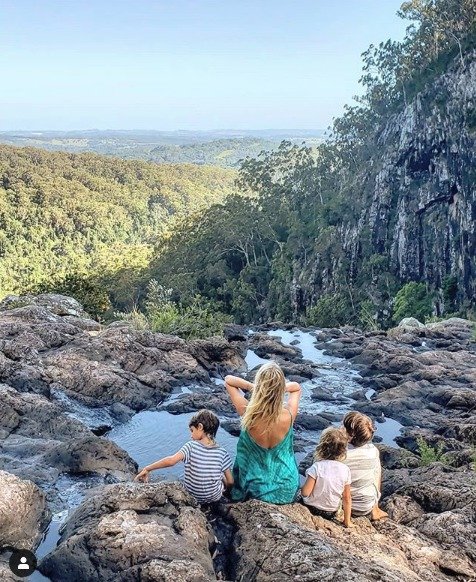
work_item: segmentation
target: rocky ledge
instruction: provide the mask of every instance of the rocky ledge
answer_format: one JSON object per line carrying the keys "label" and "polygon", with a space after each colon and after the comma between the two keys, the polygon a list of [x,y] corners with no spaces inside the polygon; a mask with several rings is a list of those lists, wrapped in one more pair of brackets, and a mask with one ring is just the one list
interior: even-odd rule
{"label": "rocky ledge", "polygon": [[[353,529],[346,530],[339,524],[314,516],[302,505],[275,506],[254,500],[245,503],[224,505],[213,508],[200,508],[180,485],[171,483],[154,484],[121,484],[110,486],[84,502],[65,524],[59,546],[41,562],[40,569],[55,582],[74,580],[103,581],[142,581],[206,582],[214,580],[270,581],[350,581],[421,582],[470,580],[474,573],[474,538],[461,547],[448,542],[456,533],[460,542],[469,532],[471,516],[462,514],[453,520],[454,513],[427,514],[424,521],[422,508],[407,489],[390,496],[387,506],[392,519],[374,525],[364,518],[355,519]],[[462,479],[433,486],[434,499],[458,493]],[[465,486],[473,491],[471,501],[475,501],[476,481],[474,476]],[[441,470],[434,466],[432,478]]]}
{"label": "rocky ledge", "polygon": [[[360,373],[361,388],[351,395],[353,401],[324,386],[314,387],[310,399],[358,408],[378,420],[384,415],[398,420],[406,427],[397,441],[401,448],[379,445],[384,466],[383,505],[391,518],[374,525],[364,518],[356,519],[354,528],[346,531],[341,525],[314,517],[302,505],[274,506],[254,501],[203,509],[176,483],[135,484],[130,481],[138,466],[127,453],[102,435],[109,426],[88,426],[76,419],[63,403],[69,396],[88,410],[106,411],[113,422],[122,423],[137,411],[157,408],[175,387],[194,383],[194,391],[180,394],[163,406],[177,414],[207,406],[228,417],[223,426],[234,435],[239,428],[227,399],[212,379],[230,371],[246,371],[244,357],[248,348],[261,357],[277,359],[289,375],[301,381],[321,376],[320,366],[303,359],[300,350],[267,335],[265,327],[250,336],[238,326],[229,326],[224,338],[187,342],[172,336],[138,331],[119,323],[104,327],[89,319],[78,303],[68,297],[45,296],[8,299],[0,304],[0,501],[0,545],[35,549],[53,511],[64,509],[57,494],[57,481],[65,475],[83,480],[96,475],[95,488],[65,523],[58,546],[40,562],[40,570],[54,581],[93,580],[147,580],[200,581],[221,579],[246,581],[337,580],[431,581],[473,580],[476,564],[476,501],[475,444],[476,347],[471,322],[455,319],[425,326],[409,320],[390,332],[364,332],[354,329],[310,330],[322,351],[349,360]],[[303,409],[296,424],[298,449],[309,447],[305,432],[319,430],[339,419],[332,411],[314,415]],[[439,447],[436,462],[421,458],[420,435],[430,446]],[[0,577],[10,580],[5,564],[6,552],[0,553]]]}

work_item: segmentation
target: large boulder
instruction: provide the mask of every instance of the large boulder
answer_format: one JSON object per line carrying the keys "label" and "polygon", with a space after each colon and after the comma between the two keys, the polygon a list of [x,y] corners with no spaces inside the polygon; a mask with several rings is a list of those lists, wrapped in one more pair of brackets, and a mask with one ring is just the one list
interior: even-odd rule
{"label": "large boulder", "polygon": [[339,524],[311,515],[308,509],[298,504],[276,506],[254,501],[233,505],[228,514],[235,527],[231,551],[235,557],[233,580],[274,581],[319,580],[333,582],[366,581],[401,582],[430,582],[454,580],[453,576],[470,576],[472,571],[472,565],[466,557],[440,547],[415,530],[392,522],[379,525],[377,530],[364,518],[354,519],[354,527],[348,531]]}
{"label": "large boulder", "polygon": [[259,357],[267,359],[278,356],[280,356],[284,359],[289,360],[299,359],[301,355],[301,350],[291,346],[286,346],[277,338],[261,333],[255,333],[250,338],[250,346]]}
{"label": "large boulder", "polygon": [[137,466],[127,454],[113,442],[96,436],[81,422],[65,414],[61,406],[37,394],[21,393],[6,385],[0,385],[0,398],[2,402],[0,409],[0,461],[3,467],[19,476],[26,477],[43,486],[53,484],[62,472],[73,474],[92,472],[114,480],[130,479],[135,473]]}
{"label": "large boulder", "polygon": [[16,295],[7,295],[0,303],[0,311],[10,310],[27,306],[38,306],[46,309],[54,314],[62,316],[88,317],[81,304],[73,298],[59,294],[45,293],[46,294],[35,295],[27,294],[18,296]]}
{"label": "large boulder", "polygon": [[49,523],[51,514],[47,507],[45,495],[35,484],[30,481],[21,478],[0,469],[0,579],[4,582],[16,582],[19,578],[14,576],[7,564],[14,548],[23,549],[34,551],[38,545],[44,531]]}
{"label": "large boulder", "polygon": [[30,550],[36,548],[43,532],[50,520],[50,515],[43,492],[33,483],[22,479],[5,471],[0,470],[0,547],[11,546]]}
{"label": "large boulder", "polygon": [[411,317],[407,317],[407,318],[402,319],[398,325],[399,328],[425,328],[424,324],[419,321],[415,318]]}
{"label": "large boulder", "polygon": [[92,435],[84,438],[59,444],[44,455],[43,459],[46,464],[57,467],[61,470],[72,474],[91,473],[96,473],[122,481],[129,479],[137,473],[137,463],[131,459],[128,454],[112,441]]}
{"label": "large boulder", "polygon": [[413,469],[405,468],[384,471],[383,478],[384,507],[394,521],[410,525],[414,528],[446,549],[452,549],[464,555],[476,566],[476,546],[475,542],[476,522],[476,474],[469,466],[459,468],[449,467],[435,462],[428,466]]}
{"label": "large boulder", "polygon": [[180,485],[171,483],[147,484],[128,483],[106,487],[98,494],[86,500],[67,521],[58,546],[40,563],[40,570],[54,582],[99,581],[130,581],[153,582],[160,580],[174,582],[207,582],[216,579],[210,550],[215,540],[205,518],[193,499]]}

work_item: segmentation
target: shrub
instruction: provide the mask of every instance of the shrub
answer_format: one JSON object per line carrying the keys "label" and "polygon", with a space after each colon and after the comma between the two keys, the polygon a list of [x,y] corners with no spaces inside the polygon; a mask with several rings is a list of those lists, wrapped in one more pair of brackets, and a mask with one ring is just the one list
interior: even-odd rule
{"label": "shrub", "polygon": [[454,276],[447,276],[443,279],[442,286],[443,294],[445,309],[445,311],[450,311],[455,309],[458,289],[458,279]]}
{"label": "shrub", "polygon": [[359,322],[361,326],[365,329],[373,331],[377,331],[380,327],[378,319],[378,310],[371,300],[364,300],[360,305]]}
{"label": "shrub", "polygon": [[351,317],[348,316],[352,311],[351,306],[344,296],[337,294],[325,296],[319,299],[315,306],[309,308],[306,315],[306,323],[309,325],[314,325],[318,327],[336,327],[351,323]]}
{"label": "shrub", "polygon": [[142,331],[151,329],[146,316],[135,307],[129,312],[115,312],[114,316],[119,319],[128,322],[136,329]]}
{"label": "shrub", "polygon": [[420,457],[420,462],[422,466],[427,466],[434,462],[439,462],[444,461],[444,452],[443,454],[444,444],[440,442],[434,447],[428,444],[422,436],[418,436],[416,440],[418,447],[418,453]]}
{"label": "shrub", "polygon": [[431,315],[432,311],[432,296],[428,292],[426,286],[422,283],[410,282],[403,286],[398,292],[394,300],[393,317],[396,323],[407,317],[413,317],[423,322],[427,316]]}
{"label": "shrub", "polygon": [[230,317],[214,309],[212,303],[197,295],[191,301],[188,305],[174,303],[171,299],[173,290],[165,288],[152,279],[147,286],[147,297],[144,303],[144,314],[136,309],[128,313],[119,313],[115,315],[122,319],[128,321],[137,329],[149,329],[154,332],[177,335],[185,339],[203,338],[215,335],[222,335],[225,324],[231,321]]}

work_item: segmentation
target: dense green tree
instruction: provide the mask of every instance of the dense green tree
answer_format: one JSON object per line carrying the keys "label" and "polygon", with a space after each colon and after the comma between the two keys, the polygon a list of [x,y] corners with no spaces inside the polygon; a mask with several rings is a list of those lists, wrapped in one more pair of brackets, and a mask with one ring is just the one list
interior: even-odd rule
{"label": "dense green tree", "polygon": [[432,312],[432,298],[424,283],[413,282],[409,282],[402,287],[396,295],[394,303],[393,316],[395,323],[399,323],[403,318],[409,317],[413,317],[423,322],[426,317],[430,316]]}

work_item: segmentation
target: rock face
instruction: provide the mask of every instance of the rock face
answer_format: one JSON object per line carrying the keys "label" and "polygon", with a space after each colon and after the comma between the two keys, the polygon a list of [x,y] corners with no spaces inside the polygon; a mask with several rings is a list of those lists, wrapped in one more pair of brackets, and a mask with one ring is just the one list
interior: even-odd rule
{"label": "rock face", "polygon": [[0,548],[8,545],[19,548],[32,549],[36,548],[42,533],[49,521],[50,516],[46,503],[46,498],[42,491],[32,482],[23,480],[5,471],[0,471]]}
{"label": "rock face", "polygon": [[0,470],[0,579],[7,582],[18,580],[11,572],[8,566],[8,560],[11,554],[12,548],[35,550],[43,532],[47,526],[50,518],[50,513],[47,507],[45,495],[35,484],[30,481],[23,480],[5,471]]}
{"label": "rock face", "polygon": [[125,452],[112,442],[95,436],[84,424],[77,420],[66,416],[59,405],[38,394],[20,393],[7,385],[0,385],[0,397],[2,404],[0,411],[0,460],[1,466],[20,476],[29,478],[39,485],[46,486],[52,485],[61,473],[75,474],[93,472],[114,480],[130,479],[136,472],[137,466]]}
{"label": "rock face", "polygon": [[[371,157],[354,170],[356,175],[348,177],[353,189],[348,189],[346,202],[353,211],[325,231],[326,237],[311,258],[306,254],[292,263],[293,272],[289,289],[291,303],[301,312],[325,294],[333,294],[342,281],[369,291],[368,297],[382,297],[384,284],[371,264],[374,259],[382,261],[381,272],[394,278],[402,285],[409,281],[423,281],[437,291],[434,306],[437,315],[453,312],[456,306],[475,305],[476,289],[476,192],[474,188],[476,153],[476,125],[472,114],[476,97],[476,50],[466,52],[464,66],[456,57],[446,72],[432,81],[405,107],[387,118],[368,141]],[[453,298],[444,295],[443,288],[447,277],[456,284]]]}
{"label": "rock face", "polygon": [[[69,298],[52,295],[44,295],[37,297],[6,298],[0,313],[0,380],[22,392],[35,392],[49,396],[51,386],[93,407],[121,403],[136,411],[153,407],[160,403],[177,383],[209,381],[210,373],[219,369],[230,371],[246,369],[238,341],[235,345],[219,338],[188,343],[176,337],[134,330],[130,325],[112,326],[104,329],[95,322],[94,329],[77,302]],[[20,300],[23,306],[15,307]]]}
{"label": "rock face", "polygon": [[280,581],[310,580],[339,581],[429,582],[454,580],[455,574],[469,579],[474,572],[471,564],[465,556],[444,549],[415,530],[389,521],[373,527],[365,518],[356,519],[354,528],[347,530],[340,525],[319,517],[312,516],[308,509],[300,505],[273,506],[255,500],[232,506],[228,514],[237,529],[233,542],[233,551],[236,557],[233,580]]}
{"label": "rock face", "polygon": [[115,580],[151,582],[159,580],[179,582],[191,581],[206,582],[216,579],[210,550],[214,539],[204,514],[197,508],[197,504],[180,485],[162,483],[158,484],[123,484],[106,487],[100,494],[85,501],[71,517],[66,524],[58,547],[41,562],[40,570],[55,582],[75,582],[79,580],[98,581]]}

